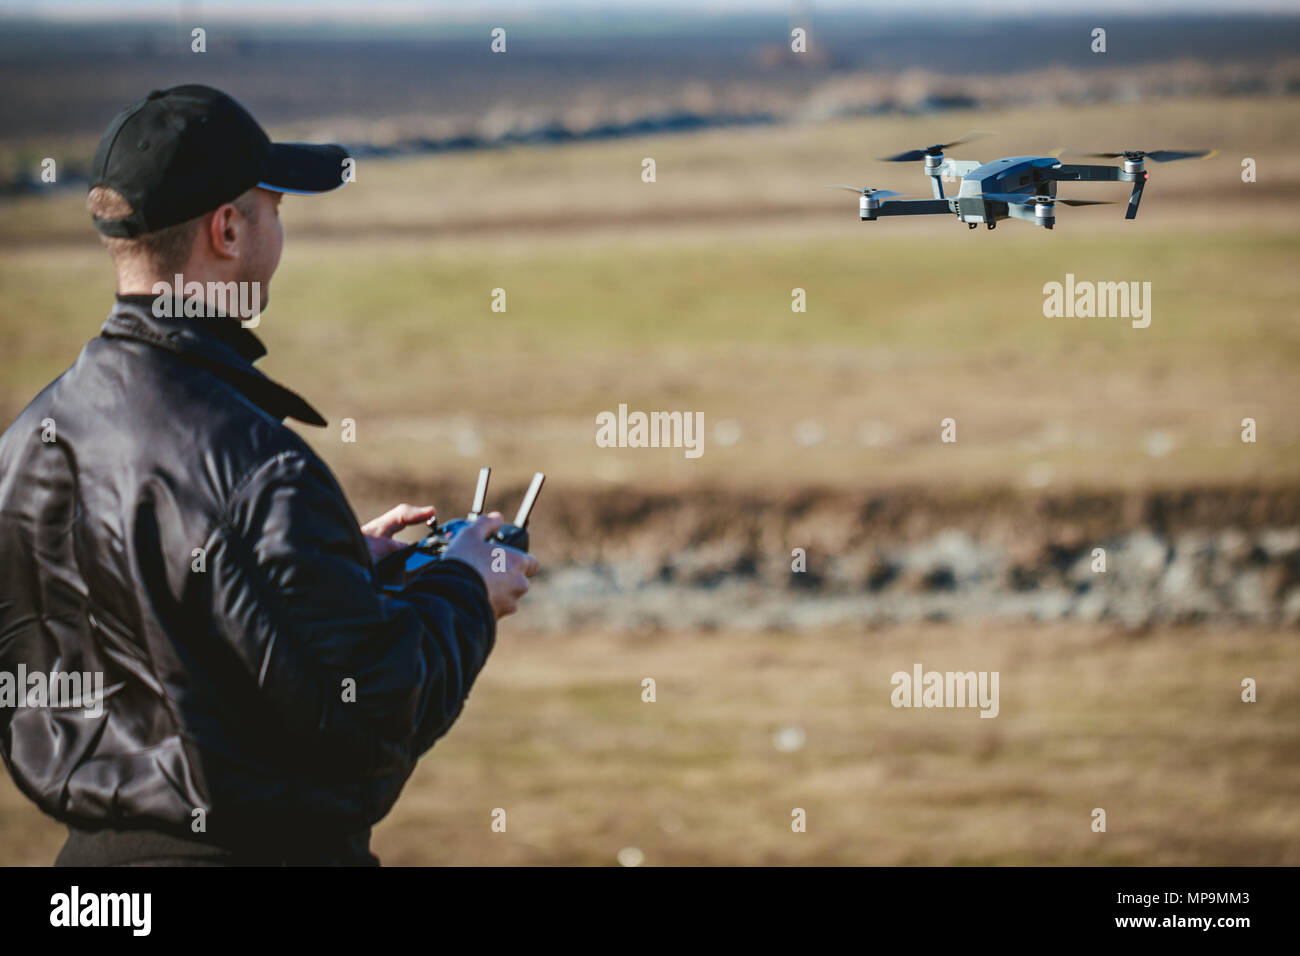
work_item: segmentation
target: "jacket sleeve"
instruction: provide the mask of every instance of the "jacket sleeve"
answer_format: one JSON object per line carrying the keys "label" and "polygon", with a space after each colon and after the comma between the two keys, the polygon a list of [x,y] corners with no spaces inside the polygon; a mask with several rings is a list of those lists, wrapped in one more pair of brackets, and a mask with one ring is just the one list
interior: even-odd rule
{"label": "jacket sleeve", "polygon": [[329,470],[312,454],[289,450],[261,465],[236,488],[209,552],[212,614],[220,638],[229,643],[259,689],[259,697],[296,748],[295,757],[323,760],[343,772],[378,774],[409,768],[455,721],[495,641],[495,620],[484,583],[476,570],[458,561],[437,561],[397,597],[377,589],[366,544],[351,509]]}

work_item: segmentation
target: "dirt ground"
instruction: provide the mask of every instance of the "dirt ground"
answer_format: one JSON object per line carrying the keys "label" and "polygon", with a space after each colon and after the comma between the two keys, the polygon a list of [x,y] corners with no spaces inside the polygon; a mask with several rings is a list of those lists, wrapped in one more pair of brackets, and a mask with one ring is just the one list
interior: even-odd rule
{"label": "dirt ground", "polygon": [[[1300,743],[1300,663],[1292,631],[1186,628],[1134,634],[1098,625],[911,626],[804,634],[666,633],[531,634],[507,623],[459,723],[423,760],[394,811],[375,831],[373,847],[385,865],[591,864],[683,865],[771,864],[1300,865],[1300,773],[1294,758]],[[980,718],[977,710],[892,708],[890,675],[919,663],[928,671],[998,671],[1000,708],[996,718]],[[61,831],[0,779],[0,864],[47,865],[61,846]],[[1241,680],[1258,680],[1258,703],[1241,702]],[[1091,830],[1095,807],[1106,810],[1106,833]],[[806,810],[806,833],[790,829],[795,808]],[[641,700],[647,677],[655,681],[655,702]],[[496,810],[505,810],[505,833],[491,829]]]}

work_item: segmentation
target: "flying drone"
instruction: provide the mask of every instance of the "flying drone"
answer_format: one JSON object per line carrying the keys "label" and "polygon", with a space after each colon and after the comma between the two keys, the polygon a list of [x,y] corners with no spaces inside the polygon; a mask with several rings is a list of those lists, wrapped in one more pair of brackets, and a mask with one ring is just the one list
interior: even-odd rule
{"label": "flying drone", "polygon": [[[1159,163],[1211,156],[1215,150],[1138,150],[1085,154],[1088,158],[1123,159],[1122,165],[1068,164],[1053,156],[1018,156],[988,161],[946,159],[945,150],[971,142],[987,134],[971,133],[956,141],[907,151],[881,159],[888,162],[924,162],[924,174],[930,178],[934,199],[897,199],[901,194],[887,189],[841,185],[830,186],[860,193],[860,220],[869,222],[884,216],[954,214],[972,230],[983,221],[991,231],[1001,219],[1019,219],[1051,230],[1055,223],[1055,205],[1080,206],[1110,204],[1114,201],[1065,199],[1056,197],[1057,182],[1110,181],[1133,183],[1125,219],[1135,219],[1148,176],[1144,160],[1149,159]],[[957,196],[944,196],[943,177],[960,177]]]}

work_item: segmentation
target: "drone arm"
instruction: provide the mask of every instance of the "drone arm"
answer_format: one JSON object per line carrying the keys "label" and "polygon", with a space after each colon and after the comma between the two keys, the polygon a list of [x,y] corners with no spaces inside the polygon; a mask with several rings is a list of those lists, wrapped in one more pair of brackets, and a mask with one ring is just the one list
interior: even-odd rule
{"label": "drone arm", "polygon": [[942,200],[946,198],[944,192],[942,181],[942,177],[945,173],[946,162],[927,172],[932,183],[932,193],[935,200]]}
{"label": "drone arm", "polygon": [[954,212],[955,199],[916,199],[914,200],[889,200],[882,203],[877,212],[877,216],[894,216],[948,214]]}
{"label": "drone arm", "polygon": [[936,165],[930,165],[928,161],[924,172],[932,180],[932,192],[935,199],[946,199],[942,181],[943,177],[951,177],[959,179],[983,164],[977,160],[957,160],[945,158]]}
{"label": "drone arm", "polygon": [[1139,164],[1132,170],[1114,166],[1094,165],[1073,165],[1063,164],[1046,170],[1046,177],[1058,181],[1082,181],[1086,180],[1131,182],[1133,186],[1127,208],[1125,218],[1130,220],[1135,219],[1149,173]]}
{"label": "drone arm", "polygon": [[1132,174],[1126,174],[1121,167],[1101,165],[1088,165],[1061,164],[1057,166],[1047,168],[1043,173],[1044,178],[1059,181],[1123,181]]}
{"label": "drone arm", "polygon": [[1141,177],[1134,182],[1127,207],[1125,218],[1129,220],[1135,219],[1137,214],[1146,180],[1145,172]]}

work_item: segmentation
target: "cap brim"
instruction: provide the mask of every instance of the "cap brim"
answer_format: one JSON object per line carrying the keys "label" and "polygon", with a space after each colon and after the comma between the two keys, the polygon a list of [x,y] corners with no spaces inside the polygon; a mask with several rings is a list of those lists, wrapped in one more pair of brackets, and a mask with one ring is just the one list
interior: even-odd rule
{"label": "cap brim", "polygon": [[319,145],[299,143],[273,143],[261,180],[256,184],[261,188],[291,194],[318,194],[337,189],[350,179],[343,163],[349,156],[347,150],[337,145]]}

